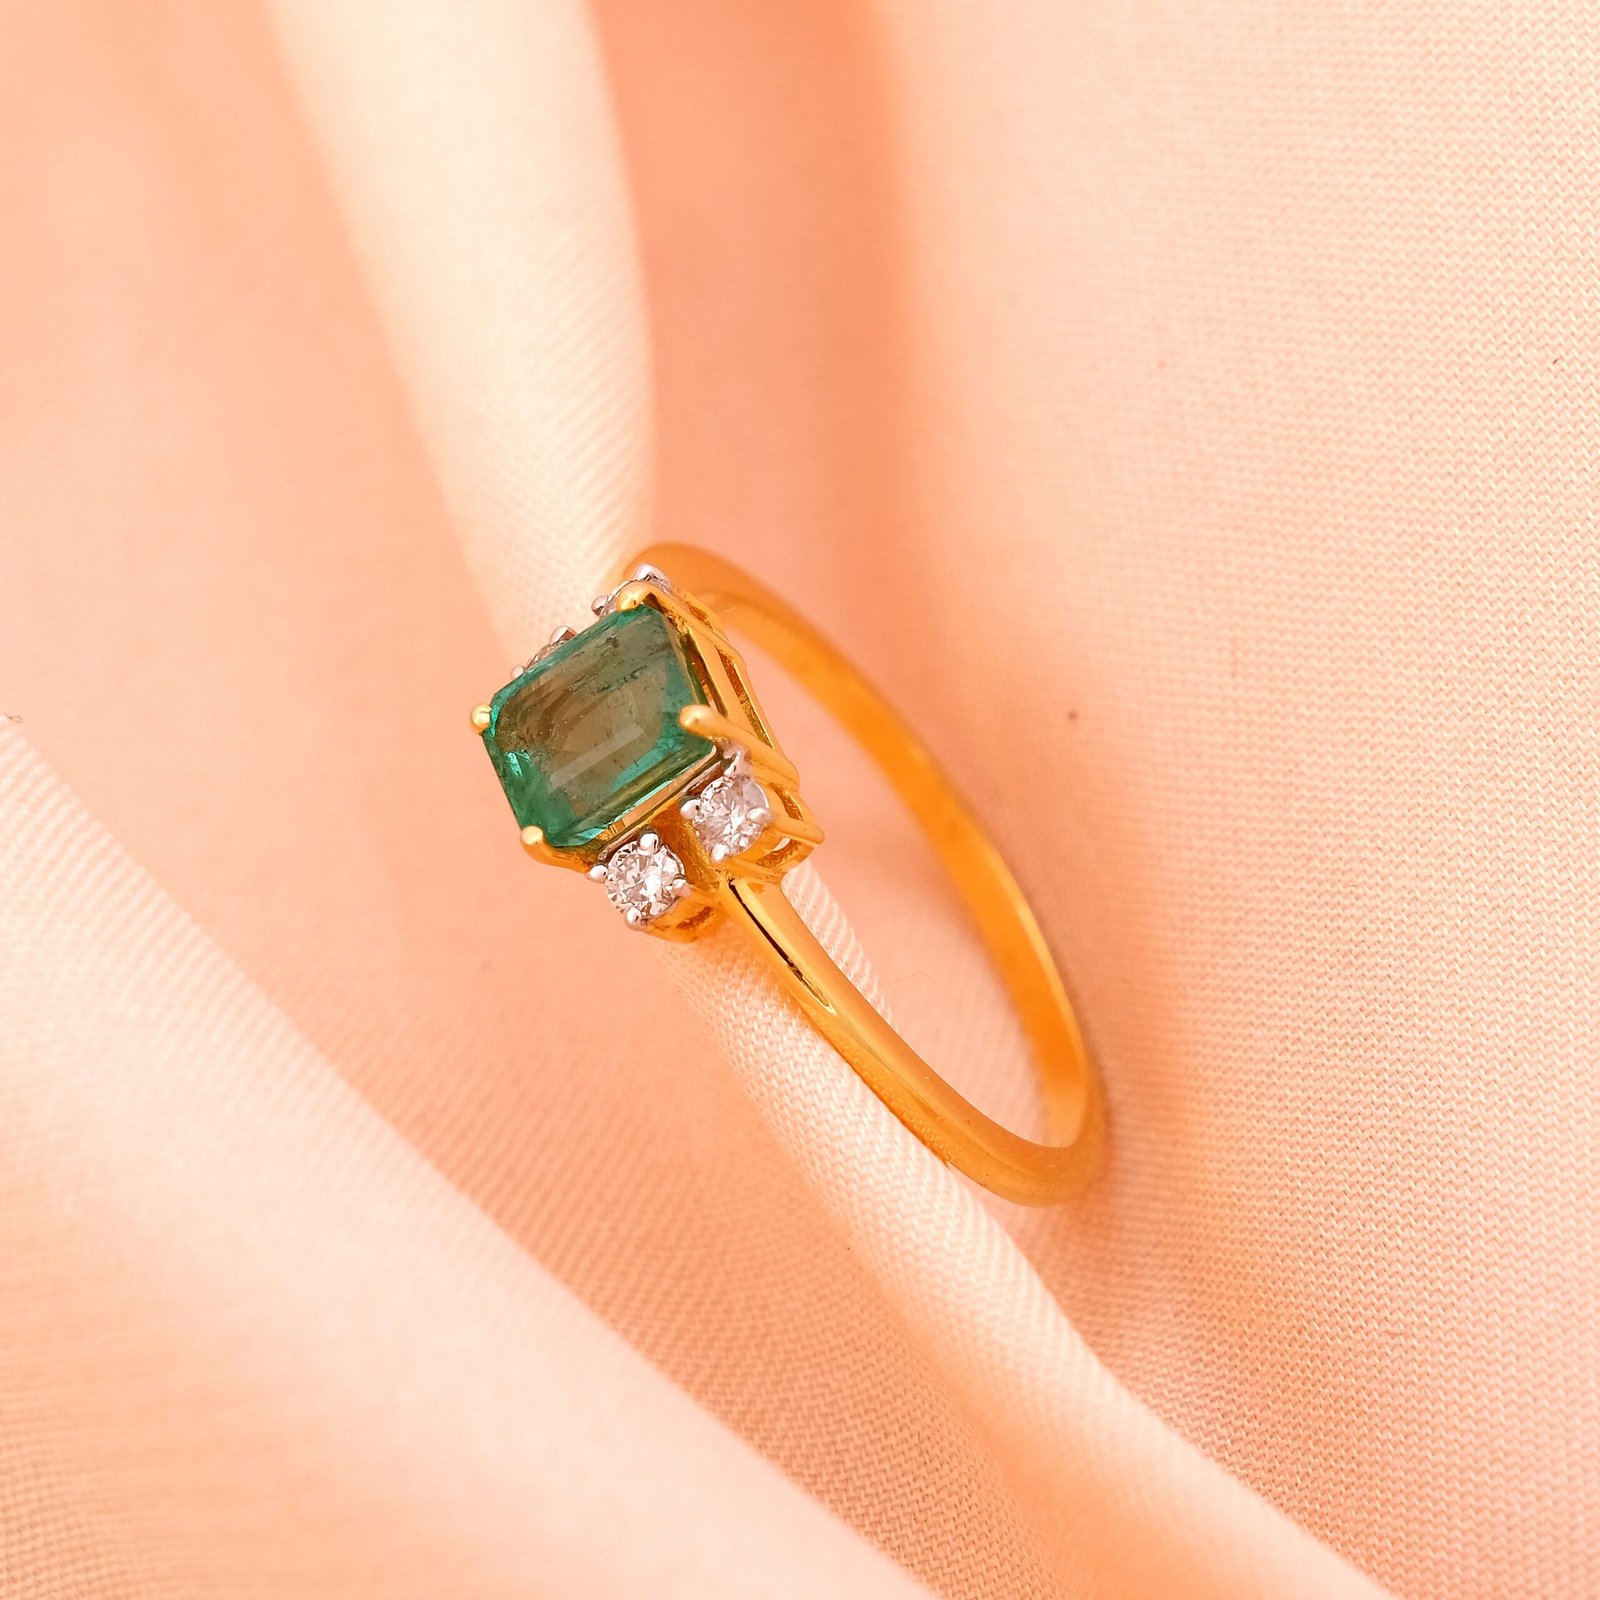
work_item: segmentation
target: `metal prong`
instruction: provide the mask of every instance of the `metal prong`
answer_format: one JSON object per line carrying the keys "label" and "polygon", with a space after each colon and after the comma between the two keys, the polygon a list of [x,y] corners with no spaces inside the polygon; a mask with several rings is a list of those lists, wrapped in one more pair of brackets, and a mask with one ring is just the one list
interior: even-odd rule
{"label": "metal prong", "polygon": [[729,852],[727,846],[722,843],[716,843],[710,850],[710,857],[713,862],[720,863],[728,858]]}
{"label": "metal prong", "polygon": [[476,732],[483,733],[488,727],[492,717],[492,707],[486,704],[475,706],[471,713],[471,725]]}
{"label": "metal prong", "polygon": [[534,824],[521,829],[520,839],[525,852],[535,859],[550,864],[570,864],[561,860],[547,842],[543,830]]}
{"label": "metal prong", "polygon": [[777,783],[793,787],[798,785],[798,773],[786,759],[764,744],[752,742],[750,733],[706,704],[691,704],[680,709],[678,723],[685,731],[721,745],[732,747],[746,756],[751,767],[761,774],[770,777]]}
{"label": "metal prong", "polygon": [[554,631],[547,642],[526,664],[529,669],[549,656],[567,642],[577,636],[572,629],[564,626]]}
{"label": "metal prong", "polygon": [[640,836],[639,843],[639,850],[645,855],[654,855],[660,847],[660,840],[658,834],[653,831],[647,831]]}
{"label": "metal prong", "polygon": [[680,880],[673,887],[673,893],[675,898],[680,900],[690,896],[694,891],[688,880]]}
{"label": "metal prong", "polygon": [[670,588],[670,580],[662,570],[649,563],[642,563],[630,575],[630,581],[649,582],[665,588]]}
{"label": "metal prong", "polygon": [[771,820],[772,816],[770,809],[764,806],[752,807],[748,814],[749,820],[759,826],[764,827]]}
{"label": "metal prong", "polygon": [[597,863],[587,871],[587,877],[594,881],[603,882],[607,876],[607,866],[603,863]]}
{"label": "metal prong", "polygon": [[554,848],[547,840],[542,829],[535,825],[530,825],[520,830],[521,843],[526,853],[540,863],[574,871],[588,871],[582,860],[573,850]]}
{"label": "metal prong", "polygon": [[630,927],[638,927],[642,919],[642,915],[638,907],[629,907],[624,913],[626,921]]}
{"label": "metal prong", "polygon": [[608,593],[596,597],[591,603],[591,609],[595,616],[603,616],[609,608],[611,597]]}
{"label": "metal prong", "polygon": [[773,818],[769,826],[788,838],[814,846],[821,844],[824,839],[824,833],[820,826],[810,821],[793,817],[785,813],[780,813]]}
{"label": "metal prong", "polygon": [[700,802],[698,798],[689,798],[680,807],[680,814],[687,820],[693,821],[700,807]]}
{"label": "metal prong", "polygon": [[681,707],[678,714],[679,725],[686,731],[704,738],[737,745],[742,748],[743,742],[742,732],[710,706],[703,704],[691,704]]}

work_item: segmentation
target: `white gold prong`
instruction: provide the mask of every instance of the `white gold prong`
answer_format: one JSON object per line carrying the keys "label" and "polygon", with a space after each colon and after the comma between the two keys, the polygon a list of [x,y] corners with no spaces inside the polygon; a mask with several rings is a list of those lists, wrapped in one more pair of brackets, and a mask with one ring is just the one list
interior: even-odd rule
{"label": "white gold prong", "polygon": [[575,637],[574,629],[564,625],[554,630],[548,641],[547,647],[559,645]]}
{"label": "white gold prong", "polygon": [[664,587],[670,587],[670,582],[665,573],[658,568],[648,563],[643,563],[633,570],[629,581],[649,582]]}
{"label": "white gold prong", "polygon": [[658,834],[653,831],[647,831],[640,836],[639,843],[639,850],[646,855],[654,855],[660,846],[660,840]]}
{"label": "white gold prong", "polygon": [[624,914],[626,922],[631,927],[637,928],[642,919],[642,914],[638,907],[629,907]]}
{"label": "white gold prong", "polygon": [[607,875],[607,866],[603,863],[597,863],[588,870],[587,875],[590,879],[599,882],[603,882]]}
{"label": "white gold prong", "polygon": [[693,893],[693,887],[685,880],[680,880],[674,885],[673,892],[675,898],[680,900],[687,897]]}
{"label": "white gold prong", "polygon": [[686,819],[692,821],[698,812],[700,801],[696,798],[689,798],[680,807],[680,814]]}
{"label": "white gold prong", "polygon": [[759,826],[765,827],[771,820],[772,814],[768,807],[753,807],[748,814],[750,821]]}
{"label": "white gold prong", "polygon": [[719,843],[712,846],[710,853],[711,860],[717,864],[727,859],[729,853],[726,845]]}
{"label": "white gold prong", "polygon": [[610,605],[611,596],[607,594],[596,597],[591,603],[591,609],[595,616],[603,616]]}

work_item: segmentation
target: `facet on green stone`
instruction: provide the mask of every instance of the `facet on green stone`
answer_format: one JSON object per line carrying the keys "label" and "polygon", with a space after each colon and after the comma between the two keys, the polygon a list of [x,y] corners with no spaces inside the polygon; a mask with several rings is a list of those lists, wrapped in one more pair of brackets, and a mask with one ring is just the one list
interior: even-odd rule
{"label": "facet on green stone", "polygon": [[494,696],[484,742],[519,826],[538,825],[550,845],[561,850],[589,843],[637,805],[667,790],[715,756],[715,744],[680,728],[678,712],[704,700],[677,633],[657,610],[643,607],[609,614],[537,661]]}

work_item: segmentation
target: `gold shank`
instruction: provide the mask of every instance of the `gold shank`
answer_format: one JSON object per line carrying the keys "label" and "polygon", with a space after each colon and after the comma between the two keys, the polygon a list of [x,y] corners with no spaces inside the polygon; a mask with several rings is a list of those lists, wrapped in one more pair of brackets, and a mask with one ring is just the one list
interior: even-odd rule
{"label": "gold shank", "polygon": [[[1052,1144],[1023,1139],[984,1115],[932,1069],[870,1004],[827,953],[774,881],[730,873],[717,885],[720,905],[751,937],[785,992],[901,1122],[947,1162],[999,1196],[1024,1204],[1050,1204],[1066,1197],[1092,1174],[1103,1139],[1103,1115],[1097,1080],[1070,998],[1031,907],[992,841],[919,738],[844,656],[772,590],[729,562],[696,547],[663,542],[638,553],[628,567],[649,563],[750,637],[815,695],[879,766],[921,825],[977,923],[1025,1027],[1036,1057]],[[693,730],[739,743],[733,724],[724,735],[702,719]]]}

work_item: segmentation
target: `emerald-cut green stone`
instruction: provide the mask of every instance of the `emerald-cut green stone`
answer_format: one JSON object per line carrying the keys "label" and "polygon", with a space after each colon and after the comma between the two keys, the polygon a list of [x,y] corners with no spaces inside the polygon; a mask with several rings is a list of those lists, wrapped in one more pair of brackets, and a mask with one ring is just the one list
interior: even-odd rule
{"label": "emerald-cut green stone", "polygon": [[607,615],[533,664],[494,696],[484,742],[520,827],[537,825],[554,848],[569,848],[592,842],[612,823],[652,796],[663,793],[715,756],[715,745],[680,728],[679,710],[704,699],[677,634],[657,611],[643,607]]}

